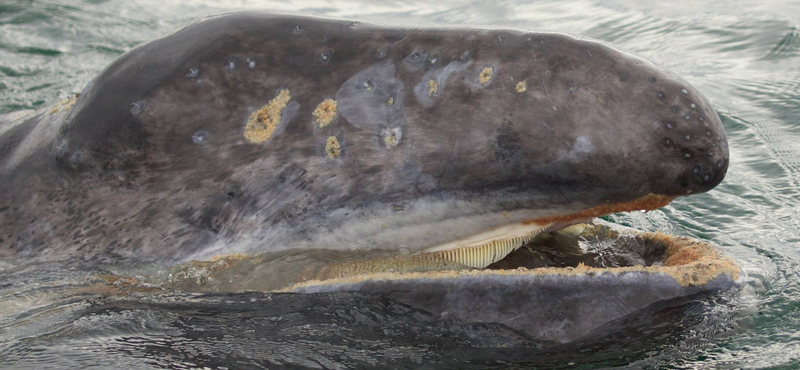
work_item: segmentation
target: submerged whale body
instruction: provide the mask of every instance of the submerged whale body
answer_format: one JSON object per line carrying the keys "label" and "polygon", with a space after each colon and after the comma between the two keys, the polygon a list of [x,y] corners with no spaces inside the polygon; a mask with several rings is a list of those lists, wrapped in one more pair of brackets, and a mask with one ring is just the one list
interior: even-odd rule
{"label": "submerged whale body", "polygon": [[[641,271],[622,274],[593,271],[581,281],[558,285],[575,274],[504,274],[495,266],[517,267],[506,258],[537,237],[611,212],[656,209],[679,197],[711,190],[722,181],[728,166],[728,150],[723,125],[707,100],[686,82],[647,61],[598,42],[560,34],[484,28],[405,28],[311,17],[250,13],[236,13],[206,19],[126,53],[97,76],[76,99],[0,126],[0,255],[7,259],[46,261],[75,260],[122,264],[132,261],[166,267],[216,257],[217,274],[239,267],[225,291],[287,289],[300,292],[343,290],[391,291],[398,287],[424,287],[426,293],[402,298],[413,303],[432,292],[450,291],[451,311],[468,316],[483,286],[502,295],[478,316],[483,321],[512,303],[502,298],[548,279],[556,287],[603,289],[662,287],[632,308],[595,314],[607,321],[659,299],[732,284],[739,269],[715,253],[698,255],[673,266],[706,266],[704,270],[665,270],[643,263]],[[583,321],[578,329],[545,340],[572,340],[593,327]],[[203,287],[180,284],[177,273],[158,283],[196,291]],[[557,306],[541,306],[543,320],[554,317],[545,314]]]}

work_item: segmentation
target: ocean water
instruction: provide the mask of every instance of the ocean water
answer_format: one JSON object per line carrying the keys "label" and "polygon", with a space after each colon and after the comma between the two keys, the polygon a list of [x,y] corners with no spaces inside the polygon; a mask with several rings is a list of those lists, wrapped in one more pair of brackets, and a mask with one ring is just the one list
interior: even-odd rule
{"label": "ocean water", "polygon": [[[575,342],[542,349],[519,332],[495,323],[471,324],[445,318],[379,296],[349,293],[298,295],[253,293],[204,295],[184,293],[113,300],[97,299],[79,289],[96,271],[47,265],[19,266],[0,260],[0,368],[365,368],[542,368],[789,369],[800,368],[800,91],[800,1],[684,1],[662,2],[620,1],[357,1],[353,0],[219,1],[88,0],[42,1],[4,0],[0,5],[0,115],[45,108],[82,90],[88,81],[121,54],[142,43],[164,35],[198,17],[244,9],[299,12],[400,25],[485,25],[570,33],[604,40],[673,71],[708,96],[727,129],[732,161],[725,181],[711,192],[677,200],[659,211],[609,216],[609,220],[641,229],[688,236],[713,242],[740,263],[748,278],[742,290],[703,294],[659,303],[608,324]],[[52,291],[69,289],[74,284],[74,294],[54,298]]]}

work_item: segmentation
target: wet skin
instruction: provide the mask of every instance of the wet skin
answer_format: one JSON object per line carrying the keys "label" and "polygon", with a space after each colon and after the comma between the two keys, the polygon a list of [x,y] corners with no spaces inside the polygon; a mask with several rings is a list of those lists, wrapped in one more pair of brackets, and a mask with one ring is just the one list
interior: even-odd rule
{"label": "wet skin", "polygon": [[[253,13],[235,13],[205,20],[127,52],[90,83],[75,104],[61,112],[44,112],[0,126],[0,257],[9,258],[116,260],[123,258],[167,264],[237,252],[254,253],[309,249],[419,251],[497,227],[555,217],[562,221],[593,207],[604,206],[603,213],[635,208],[642,197],[654,194],[662,201],[640,204],[657,208],[672,198],[711,190],[723,179],[729,162],[726,138],[720,119],[703,95],[679,78],[645,60],[617,50],[603,43],[560,34],[480,28],[406,28],[319,18]],[[325,99],[337,101],[332,121],[324,125],[317,110]],[[260,110],[264,116],[248,126]]]}

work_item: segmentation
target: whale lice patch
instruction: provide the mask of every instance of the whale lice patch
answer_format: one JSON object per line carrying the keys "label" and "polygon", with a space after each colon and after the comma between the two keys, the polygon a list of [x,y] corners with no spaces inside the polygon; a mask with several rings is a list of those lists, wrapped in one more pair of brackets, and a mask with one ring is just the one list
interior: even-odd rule
{"label": "whale lice patch", "polygon": [[436,81],[432,79],[428,81],[428,92],[429,96],[432,96],[436,94],[438,90],[438,85]]}
{"label": "whale lice patch", "polygon": [[312,113],[316,118],[317,123],[319,123],[319,127],[322,128],[328,126],[333,120],[336,114],[337,108],[337,101],[329,98],[321,102],[317,107]]}
{"label": "whale lice patch", "polygon": [[494,68],[492,67],[485,67],[479,74],[479,82],[482,86],[487,84],[491,81],[493,74]]}
{"label": "whale lice patch", "polygon": [[247,140],[253,143],[263,143],[269,139],[272,135],[280,122],[282,112],[291,98],[289,90],[284,89],[279,92],[278,96],[271,100],[264,106],[253,113],[250,117],[246,125],[244,135]]}
{"label": "whale lice patch", "polygon": [[341,146],[338,140],[335,136],[332,136],[327,139],[327,141],[325,149],[326,153],[329,158],[334,159],[340,156],[341,152]]}
{"label": "whale lice patch", "polygon": [[523,93],[527,91],[527,85],[526,81],[521,81],[517,83],[515,89],[517,93]]}
{"label": "whale lice patch", "polygon": [[393,97],[390,97],[387,102],[387,105],[391,107],[393,105],[394,101]]}

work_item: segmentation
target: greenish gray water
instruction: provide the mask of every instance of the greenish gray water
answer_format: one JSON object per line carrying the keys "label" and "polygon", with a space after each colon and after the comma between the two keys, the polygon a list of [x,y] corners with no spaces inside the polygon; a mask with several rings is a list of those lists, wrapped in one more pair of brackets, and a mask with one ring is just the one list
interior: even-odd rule
{"label": "greenish gray water", "polygon": [[[800,121],[800,2],[684,1],[657,4],[632,1],[543,1],[530,4],[520,1],[485,2],[453,1],[214,1],[173,2],[144,0],[114,1],[4,1],[0,6],[0,114],[43,108],[82,90],[86,83],[119,55],[141,43],[166,34],[196,17],[244,9],[303,12],[395,24],[485,25],[565,32],[604,40],[649,59],[683,77],[711,100],[727,128],[732,161],[726,180],[712,192],[678,200],[660,211],[612,216],[618,223],[713,241],[743,265],[750,286],[743,292],[716,294],[666,302],[609,325],[581,342],[536,352],[513,332],[488,324],[481,326],[442,320],[382,298],[350,294],[320,296],[250,295],[191,296],[178,294],[162,302],[135,301],[111,304],[78,298],[52,303],[38,293],[57,281],[78,280],[85,271],[60,271],[45,281],[47,266],[12,269],[0,260],[0,292],[6,301],[25,302],[31,312],[0,317],[0,367],[57,368],[76,367],[248,367],[347,368],[369,366],[483,368],[528,367],[603,368],[612,366],[678,368],[800,368]],[[14,290],[29,283],[40,288],[34,293]],[[482,332],[494,333],[497,343],[479,338]],[[332,311],[337,319],[328,322],[320,317]],[[233,303],[242,304],[238,310],[221,309]],[[236,324],[221,322],[218,317],[235,318]],[[509,344],[498,350],[496,343]]]}

